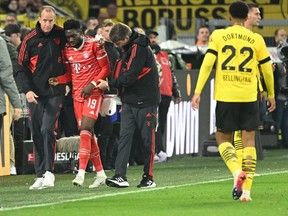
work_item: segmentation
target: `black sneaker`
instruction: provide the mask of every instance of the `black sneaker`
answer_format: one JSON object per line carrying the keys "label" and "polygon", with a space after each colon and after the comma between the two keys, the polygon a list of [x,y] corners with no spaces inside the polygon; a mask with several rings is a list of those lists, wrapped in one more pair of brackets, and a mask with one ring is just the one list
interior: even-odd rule
{"label": "black sneaker", "polygon": [[150,178],[145,175],[144,175],[139,185],[136,186],[139,188],[151,188],[156,187],[156,183],[153,181],[154,180]]}
{"label": "black sneaker", "polygon": [[116,187],[120,188],[129,187],[129,182],[128,184],[127,178],[119,175],[115,175],[111,178],[107,178],[106,181],[106,185],[110,187]]}

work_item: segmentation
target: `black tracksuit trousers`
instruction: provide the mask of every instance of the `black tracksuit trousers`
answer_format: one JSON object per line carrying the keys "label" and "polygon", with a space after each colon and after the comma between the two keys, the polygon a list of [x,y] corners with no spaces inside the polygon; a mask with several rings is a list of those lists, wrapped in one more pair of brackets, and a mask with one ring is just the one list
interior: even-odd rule
{"label": "black tracksuit trousers", "polygon": [[30,121],[30,126],[32,134],[33,141],[34,163],[37,178],[38,177],[42,177],[46,171],[52,172],[53,170],[54,160],[56,148],[56,138],[55,136],[56,122],[58,119],[60,110],[62,106],[62,96],[57,96],[50,98],[37,100],[38,104],[28,103]]}
{"label": "black tracksuit trousers", "polygon": [[120,175],[126,177],[127,166],[131,149],[132,141],[134,132],[137,127],[140,132],[143,145],[144,173],[144,175],[153,179],[153,169],[155,149],[155,131],[157,120],[157,106],[152,106],[141,108],[136,108],[131,106],[127,104],[122,104],[120,132],[120,138],[118,147],[118,151],[115,164],[115,174]]}

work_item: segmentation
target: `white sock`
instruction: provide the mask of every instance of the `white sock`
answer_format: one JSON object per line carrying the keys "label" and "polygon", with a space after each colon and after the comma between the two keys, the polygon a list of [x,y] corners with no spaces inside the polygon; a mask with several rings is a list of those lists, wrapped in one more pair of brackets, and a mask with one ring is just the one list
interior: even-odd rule
{"label": "white sock", "polygon": [[76,175],[82,176],[80,177],[85,178],[85,170],[79,169],[78,174]]}
{"label": "white sock", "polygon": [[101,171],[97,172],[97,177],[106,177],[106,175],[103,169]]}

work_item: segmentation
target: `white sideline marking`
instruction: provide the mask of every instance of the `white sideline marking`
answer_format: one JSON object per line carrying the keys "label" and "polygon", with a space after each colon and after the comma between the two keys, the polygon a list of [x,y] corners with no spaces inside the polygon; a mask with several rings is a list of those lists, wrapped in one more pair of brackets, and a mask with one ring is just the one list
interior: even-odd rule
{"label": "white sideline marking", "polygon": [[[4,208],[0,207],[0,211],[6,211],[17,210],[21,209],[39,207],[43,207],[60,204],[71,202],[75,202],[88,200],[97,199],[108,197],[112,197],[120,195],[134,194],[139,193],[166,189],[177,188],[182,187],[199,185],[227,181],[233,179],[232,177],[230,178],[226,178],[222,179],[199,182],[191,183],[179,185],[175,185],[159,187],[147,189],[142,189],[130,191],[114,193],[110,194],[97,195],[95,196],[81,198],[68,200],[64,200],[50,203],[38,204],[29,205],[16,207],[12,207]],[[283,174],[288,173],[288,171],[277,171],[279,172],[274,172],[259,174],[256,176],[263,176],[272,175]]]}

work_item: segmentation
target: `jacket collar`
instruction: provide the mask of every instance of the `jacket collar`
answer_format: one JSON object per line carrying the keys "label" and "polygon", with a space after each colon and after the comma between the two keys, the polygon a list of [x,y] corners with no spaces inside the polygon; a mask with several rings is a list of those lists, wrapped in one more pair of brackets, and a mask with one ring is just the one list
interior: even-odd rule
{"label": "jacket collar", "polygon": [[39,21],[38,21],[36,25],[36,30],[38,35],[39,33],[40,37],[48,37],[54,33],[56,28],[58,27],[54,24],[53,28],[52,28],[51,32],[50,32],[47,34],[44,33],[41,28]]}

